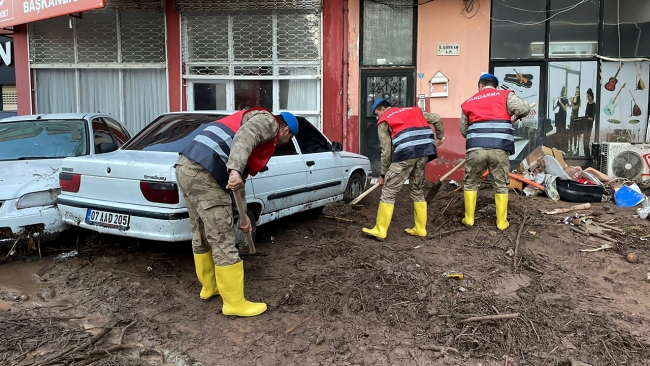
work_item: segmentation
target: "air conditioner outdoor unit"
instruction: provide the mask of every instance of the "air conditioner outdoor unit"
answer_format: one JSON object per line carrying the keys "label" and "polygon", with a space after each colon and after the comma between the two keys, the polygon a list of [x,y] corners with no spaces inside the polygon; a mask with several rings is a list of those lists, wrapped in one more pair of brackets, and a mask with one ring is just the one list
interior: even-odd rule
{"label": "air conditioner outdoor unit", "polygon": [[624,179],[636,181],[641,181],[650,180],[650,144],[642,143],[603,142],[600,147],[601,159],[599,170],[607,175],[612,179]]}
{"label": "air conditioner outdoor unit", "polygon": [[[597,42],[585,41],[580,42],[550,42],[549,47],[549,57],[591,57],[597,53]],[[545,42],[531,42],[531,57],[544,57]]]}

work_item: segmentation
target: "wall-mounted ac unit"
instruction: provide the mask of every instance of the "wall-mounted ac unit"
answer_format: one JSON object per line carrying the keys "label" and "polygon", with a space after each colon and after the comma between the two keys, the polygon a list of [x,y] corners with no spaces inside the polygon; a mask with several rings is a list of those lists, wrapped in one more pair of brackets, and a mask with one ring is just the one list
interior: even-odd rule
{"label": "wall-mounted ac unit", "polygon": [[639,181],[650,180],[650,144],[642,143],[603,142],[600,147],[601,160],[599,170],[607,175],[612,179],[625,179]]}
{"label": "wall-mounted ac unit", "polygon": [[[549,49],[549,57],[591,57],[597,53],[597,42],[585,41],[587,42],[550,42]],[[531,42],[531,57],[544,57],[544,42]]]}

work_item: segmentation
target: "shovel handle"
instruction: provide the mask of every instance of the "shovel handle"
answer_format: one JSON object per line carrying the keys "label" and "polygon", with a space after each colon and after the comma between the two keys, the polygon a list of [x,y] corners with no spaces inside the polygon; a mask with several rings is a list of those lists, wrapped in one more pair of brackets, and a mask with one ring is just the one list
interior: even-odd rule
{"label": "shovel handle", "polygon": [[[530,104],[531,110],[538,104],[535,102],[534,102]],[[519,118],[516,117],[518,116],[513,116],[513,123],[519,119]]]}
{"label": "shovel handle", "polygon": [[369,194],[375,189],[379,186],[379,183],[375,183],[373,186],[360,195],[349,204],[352,205],[353,205],[357,203],[363,199],[363,198]]}
{"label": "shovel handle", "polygon": [[463,166],[465,162],[465,159],[462,159],[456,166],[440,178],[439,181],[443,181],[446,179]]}
{"label": "shovel handle", "polygon": [[[247,212],[243,206],[241,195],[241,191],[237,190],[238,191],[233,191],[233,195],[236,203],[239,214],[240,223],[244,224],[243,226],[248,225],[248,219]],[[246,235],[250,254],[256,254],[256,249],[250,232],[247,232]],[[231,177],[230,181],[234,180],[234,177]]]}
{"label": "shovel handle", "polygon": [[528,184],[529,185],[530,185],[543,191],[545,190],[543,186],[533,181],[520,176],[516,175],[512,173],[508,173],[508,175],[509,177]]}

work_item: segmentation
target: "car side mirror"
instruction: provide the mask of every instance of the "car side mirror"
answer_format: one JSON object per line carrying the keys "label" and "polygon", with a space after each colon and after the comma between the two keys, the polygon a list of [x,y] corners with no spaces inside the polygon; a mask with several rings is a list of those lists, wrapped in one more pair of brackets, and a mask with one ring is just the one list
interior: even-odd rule
{"label": "car side mirror", "polygon": [[343,151],[342,144],[338,142],[333,142],[330,147],[330,150],[333,152]]}
{"label": "car side mirror", "polygon": [[101,143],[98,147],[98,153],[106,153],[118,150],[118,146],[114,143]]}

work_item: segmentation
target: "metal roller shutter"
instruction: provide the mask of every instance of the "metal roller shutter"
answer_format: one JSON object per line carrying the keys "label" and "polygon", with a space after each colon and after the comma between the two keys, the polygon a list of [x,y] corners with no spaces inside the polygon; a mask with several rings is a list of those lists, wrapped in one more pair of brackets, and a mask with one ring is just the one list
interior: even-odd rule
{"label": "metal roller shutter", "polygon": [[246,0],[240,1],[218,0],[175,0],[175,6],[180,12],[191,11],[226,11],[249,10],[297,10],[320,11],[322,6],[322,0]]}

